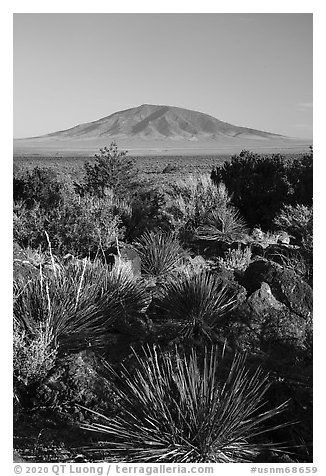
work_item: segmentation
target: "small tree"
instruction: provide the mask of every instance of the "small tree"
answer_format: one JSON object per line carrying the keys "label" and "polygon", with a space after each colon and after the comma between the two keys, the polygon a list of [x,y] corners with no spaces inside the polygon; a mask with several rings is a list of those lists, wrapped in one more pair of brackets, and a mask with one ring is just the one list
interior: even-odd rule
{"label": "small tree", "polygon": [[80,195],[87,193],[102,198],[107,195],[108,190],[113,191],[115,195],[122,196],[129,195],[138,185],[138,172],[134,166],[134,161],[127,157],[127,151],[119,151],[116,143],[112,142],[108,148],[100,149],[100,154],[95,154],[95,164],[87,162],[84,166],[85,173],[82,184],[74,183],[76,192]]}

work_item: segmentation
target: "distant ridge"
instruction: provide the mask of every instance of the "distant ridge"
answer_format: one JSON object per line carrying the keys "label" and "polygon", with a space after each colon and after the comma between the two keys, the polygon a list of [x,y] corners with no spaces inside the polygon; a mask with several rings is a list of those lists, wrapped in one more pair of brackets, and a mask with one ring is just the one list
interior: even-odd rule
{"label": "distant ridge", "polygon": [[117,142],[119,147],[127,147],[129,151],[136,153],[169,153],[173,151],[200,152],[206,150],[206,153],[213,152],[235,152],[247,147],[252,150],[263,149],[270,149],[274,151],[296,147],[302,147],[307,145],[307,141],[300,141],[278,134],[245,127],[236,126],[200,112],[172,106],[144,104],[140,106],[116,112],[110,115],[89,123],[81,124],[68,129],[54,132],[41,136],[14,140],[14,153],[18,154],[63,152],[80,154],[93,152],[113,141]]}

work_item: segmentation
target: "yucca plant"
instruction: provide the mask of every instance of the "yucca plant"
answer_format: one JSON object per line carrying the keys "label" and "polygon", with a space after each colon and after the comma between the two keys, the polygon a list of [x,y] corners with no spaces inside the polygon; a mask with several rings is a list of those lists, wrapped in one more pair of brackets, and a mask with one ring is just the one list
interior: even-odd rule
{"label": "yucca plant", "polygon": [[177,239],[174,235],[160,231],[152,232],[145,232],[134,244],[141,258],[141,264],[142,274],[152,277],[160,278],[164,278],[172,274],[182,262],[185,256],[185,252]]}
{"label": "yucca plant", "polygon": [[[124,368],[119,378],[120,384],[117,388],[120,410],[117,417],[109,418],[100,413],[89,410],[91,416],[95,417],[93,421],[81,424],[81,428],[98,433],[102,446],[103,438],[111,456],[117,456],[126,461],[147,463],[233,463],[253,461],[262,449],[275,448],[274,444],[262,444],[262,434],[277,427],[277,425],[265,426],[265,422],[284,410],[286,403],[271,409],[265,406],[264,396],[269,387],[268,378],[259,369],[250,373],[246,368],[244,355],[236,354],[226,370],[225,355],[216,348],[206,351],[203,359],[199,358],[194,351],[186,359],[177,352],[162,355],[156,348],[147,348],[142,356],[136,355],[138,366],[132,373]],[[96,447],[87,449],[92,451]]]}
{"label": "yucca plant", "polygon": [[196,232],[197,238],[208,240],[227,240],[232,241],[243,236],[248,231],[244,221],[237,210],[231,206],[224,206],[212,211],[207,217],[206,222],[204,225],[197,228]]}
{"label": "yucca plant", "polygon": [[106,267],[98,262],[92,263],[86,259],[82,262],[78,261],[51,273],[44,274],[41,268],[39,275],[33,277],[25,283],[18,280],[15,284],[14,315],[23,330],[33,337],[35,333],[35,327],[41,322],[48,322],[52,330],[54,340],[59,346],[59,350],[77,351],[89,346],[96,347],[105,345],[105,337],[115,324],[124,326],[142,314],[146,308],[148,296],[141,282],[136,282],[126,270],[119,268],[109,272]]}
{"label": "yucca plant", "polygon": [[216,330],[221,324],[221,317],[236,307],[238,300],[236,291],[211,272],[204,269],[197,273],[185,273],[178,279],[167,282],[162,291],[158,307],[162,311],[163,317],[175,324],[178,335],[184,337],[203,337],[211,339],[214,335]]}

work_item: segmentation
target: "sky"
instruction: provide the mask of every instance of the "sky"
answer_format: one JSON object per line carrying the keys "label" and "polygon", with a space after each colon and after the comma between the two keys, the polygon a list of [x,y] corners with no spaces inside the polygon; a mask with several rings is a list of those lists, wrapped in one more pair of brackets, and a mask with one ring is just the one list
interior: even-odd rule
{"label": "sky", "polygon": [[135,13],[120,14],[108,13],[91,14],[87,13],[15,13],[14,18],[13,60],[14,132],[15,138],[41,135],[99,119],[115,112],[144,104],[158,104],[182,107],[209,114],[219,119],[233,124],[305,139],[312,139],[313,63],[313,15],[309,13],[240,13],[236,14],[208,13],[169,14]]}

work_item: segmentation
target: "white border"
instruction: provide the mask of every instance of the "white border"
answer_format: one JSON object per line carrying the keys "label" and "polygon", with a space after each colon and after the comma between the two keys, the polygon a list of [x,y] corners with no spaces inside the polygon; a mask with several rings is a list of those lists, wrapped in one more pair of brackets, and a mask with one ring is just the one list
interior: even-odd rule
{"label": "white border", "polygon": [[[324,448],[324,432],[322,426],[325,405],[324,400],[324,355],[323,348],[326,335],[324,324],[326,317],[322,311],[325,306],[324,302],[323,277],[320,272],[326,270],[324,242],[324,229],[325,217],[324,202],[325,198],[322,192],[325,187],[324,164],[326,160],[323,148],[325,122],[324,117],[325,105],[323,91],[326,86],[325,70],[323,66],[325,54],[324,49],[325,42],[324,31],[326,27],[323,1],[311,1],[278,0],[272,1],[234,1],[223,2],[213,1],[189,2],[173,0],[151,2],[142,0],[116,1],[92,0],[92,2],[66,0],[48,1],[5,1],[1,8],[0,23],[1,47],[3,51],[1,57],[2,71],[1,131],[1,135],[5,145],[1,149],[1,221],[2,227],[1,240],[2,260],[1,278],[2,318],[5,323],[1,341],[2,385],[1,399],[2,421],[1,458],[3,474],[13,474],[12,455],[12,374],[11,317],[12,313],[11,288],[12,253],[12,229],[11,200],[13,116],[12,107],[13,88],[12,65],[12,13],[176,13],[314,13],[314,144],[315,164],[314,169],[315,261],[314,306],[315,310],[314,341],[315,350],[314,355],[314,460],[313,466],[318,466],[318,474],[324,474],[322,468],[326,468],[323,458]],[[242,465],[223,466],[223,474],[249,474],[249,467]]]}

